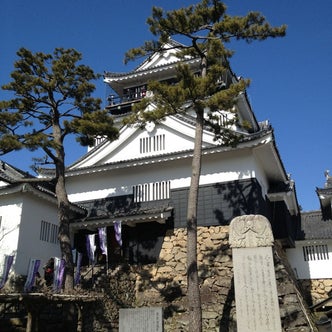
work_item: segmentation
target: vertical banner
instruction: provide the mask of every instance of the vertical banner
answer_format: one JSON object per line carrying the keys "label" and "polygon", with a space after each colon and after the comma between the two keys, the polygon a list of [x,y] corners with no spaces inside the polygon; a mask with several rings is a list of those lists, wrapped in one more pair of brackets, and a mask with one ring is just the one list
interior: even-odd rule
{"label": "vertical banner", "polygon": [[122,233],[121,225],[121,221],[114,221],[114,225],[115,235],[116,240],[121,247],[122,245],[122,236],[121,231]]}
{"label": "vertical banner", "polygon": [[65,264],[65,261],[66,260],[55,257],[54,260],[54,274],[53,289],[55,292],[61,290],[63,280]]}
{"label": "vertical banner", "polygon": [[96,250],[95,241],[95,234],[90,234],[89,236],[88,234],[86,238],[87,242],[87,251],[90,264],[94,265],[95,261],[95,248]]}
{"label": "vertical banner", "polygon": [[13,262],[14,256],[12,255],[5,255],[5,257],[3,265],[2,273],[0,279],[0,288],[1,290],[4,286],[8,278],[9,272]]}
{"label": "vertical banner", "polygon": [[76,270],[75,272],[74,281],[74,285],[78,285],[80,281],[80,273],[82,258],[83,254],[79,252],[77,252]]}
{"label": "vertical banner", "polygon": [[37,274],[40,264],[40,260],[38,259],[30,259],[30,260],[26,282],[24,286],[24,292],[30,292],[34,284],[35,280],[36,272]]}
{"label": "vertical banner", "polygon": [[99,239],[100,243],[100,248],[102,252],[103,255],[104,253],[107,257],[107,234],[106,227],[101,227],[103,228],[98,228]]}

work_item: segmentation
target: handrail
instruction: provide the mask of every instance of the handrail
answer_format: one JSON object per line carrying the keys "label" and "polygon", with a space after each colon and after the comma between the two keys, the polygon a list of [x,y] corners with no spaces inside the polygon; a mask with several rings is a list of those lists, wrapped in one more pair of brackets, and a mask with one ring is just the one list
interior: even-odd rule
{"label": "handrail", "polygon": [[132,93],[128,94],[124,94],[122,97],[118,96],[110,95],[107,99],[109,102],[110,103],[106,106],[109,107],[116,106],[134,101],[136,101],[140,100],[145,97],[145,93],[135,94],[136,93]]}
{"label": "handrail", "polygon": [[309,307],[309,309],[313,309],[313,310],[317,308],[319,308],[325,304],[326,303],[332,300],[332,297],[331,296],[327,298]]}

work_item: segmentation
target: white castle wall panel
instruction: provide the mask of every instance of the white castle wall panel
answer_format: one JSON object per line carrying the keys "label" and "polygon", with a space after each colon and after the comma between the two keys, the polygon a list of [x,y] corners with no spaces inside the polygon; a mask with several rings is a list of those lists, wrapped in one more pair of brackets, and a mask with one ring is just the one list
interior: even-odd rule
{"label": "white castle wall panel", "polygon": [[[191,168],[191,158],[181,160],[176,160],[121,169],[105,172],[95,173],[78,177],[69,177],[67,180],[67,187],[69,198],[72,202],[76,202],[109,197],[131,194],[133,186],[140,184],[171,180],[171,189],[184,188],[190,186]],[[220,156],[214,155],[208,155],[203,157],[203,164],[200,185],[253,178],[259,176],[258,180],[264,187],[265,178],[260,176],[262,173],[260,167],[249,153],[245,154],[230,155],[228,159],[226,156],[220,162]]]}

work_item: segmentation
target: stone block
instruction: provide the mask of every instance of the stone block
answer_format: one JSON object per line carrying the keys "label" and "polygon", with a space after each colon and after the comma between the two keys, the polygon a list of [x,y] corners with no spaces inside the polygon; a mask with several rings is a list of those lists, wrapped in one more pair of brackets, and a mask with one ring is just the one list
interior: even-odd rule
{"label": "stone block", "polygon": [[133,332],[131,331],[140,332],[163,332],[163,312],[162,308],[145,308],[123,309],[119,309],[119,332]]}
{"label": "stone block", "polygon": [[230,226],[230,243],[233,249],[234,280],[235,288],[235,299],[237,314],[237,328],[238,332],[247,332],[251,331],[260,332],[281,332],[281,323],[277,292],[273,258],[271,245],[273,244],[273,239],[271,227],[267,219],[262,216],[242,216],[233,219]]}

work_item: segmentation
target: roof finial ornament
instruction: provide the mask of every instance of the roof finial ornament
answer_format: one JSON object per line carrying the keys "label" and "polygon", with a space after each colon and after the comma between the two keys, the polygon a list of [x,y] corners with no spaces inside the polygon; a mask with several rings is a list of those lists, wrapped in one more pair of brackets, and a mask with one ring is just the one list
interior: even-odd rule
{"label": "roof finial ornament", "polygon": [[325,170],[324,173],[324,175],[326,179],[327,181],[329,177],[329,173],[330,171],[329,170]]}
{"label": "roof finial ornament", "polygon": [[324,188],[330,188],[332,187],[332,183],[330,173],[329,175],[330,171],[329,170],[325,170],[324,174],[326,181],[324,186],[326,187]]}

